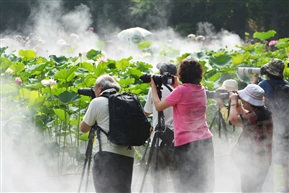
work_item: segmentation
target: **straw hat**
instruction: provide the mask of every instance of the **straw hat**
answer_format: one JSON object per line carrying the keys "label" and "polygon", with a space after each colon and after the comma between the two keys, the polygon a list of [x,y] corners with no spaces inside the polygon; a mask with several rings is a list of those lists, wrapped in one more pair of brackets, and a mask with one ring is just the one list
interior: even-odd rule
{"label": "straw hat", "polygon": [[229,80],[225,80],[220,88],[216,89],[219,90],[233,91],[237,91],[238,89],[238,83],[237,81],[232,79],[227,79]]}
{"label": "straw hat", "polygon": [[254,106],[264,106],[264,90],[259,86],[255,84],[249,84],[242,90],[238,91],[239,97],[243,100],[249,103]]}

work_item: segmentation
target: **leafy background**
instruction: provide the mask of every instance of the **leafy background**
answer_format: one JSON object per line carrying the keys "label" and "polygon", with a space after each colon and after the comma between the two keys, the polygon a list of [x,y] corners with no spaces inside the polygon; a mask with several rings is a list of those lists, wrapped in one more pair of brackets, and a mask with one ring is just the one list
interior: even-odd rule
{"label": "leafy background", "polygon": [[[80,172],[84,161],[84,152],[87,142],[88,133],[84,134],[80,132],[79,126],[88,105],[91,100],[90,97],[78,94],[78,89],[83,88],[89,88],[94,85],[96,78],[102,74],[109,74],[115,77],[121,86],[123,91],[130,92],[138,95],[144,104],[149,85],[141,82],[139,78],[143,73],[155,73],[153,65],[140,60],[135,61],[132,56],[116,60],[105,58],[105,53],[101,50],[90,50],[85,54],[81,54],[71,57],[52,55],[48,57],[39,56],[34,50],[20,50],[16,53],[5,54],[6,47],[1,47],[0,52],[1,88],[1,100],[5,98],[18,105],[28,108],[22,115],[28,121],[33,123],[44,138],[40,145],[44,149],[49,149],[45,155],[58,163],[56,172],[60,174],[75,172]],[[238,49],[234,50],[229,50],[225,48],[216,51],[208,50],[204,50],[192,53],[179,54],[178,48],[165,47],[156,54],[164,57],[169,56],[171,62],[178,65],[181,60],[188,57],[193,57],[198,59],[204,67],[205,72],[202,84],[209,90],[216,90],[222,83],[225,79],[232,78],[238,81],[241,88],[251,81],[249,76],[239,76],[236,72],[238,67],[260,67],[269,61],[273,58],[278,58],[282,60],[287,64],[284,73],[287,80],[289,79],[288,57],[289,49],[289,38],[284,38],[278,39],[270,45],[269,40],[275,37],[277,31],[271,30],[266,32],[255,32],[253,35],[255,39],[255,43],[247,43],[243,45],[237,45]],[[151,46],[153,42],[145,41],[137,44],[139,50],[145,55],[150,55],[153,49]],[[212,121],[216,108],[214,100],[208,99],[208,105],[207,118],[209,125]],[[141,159],[142,153],[142,148],[137,149],[136,157]]]}

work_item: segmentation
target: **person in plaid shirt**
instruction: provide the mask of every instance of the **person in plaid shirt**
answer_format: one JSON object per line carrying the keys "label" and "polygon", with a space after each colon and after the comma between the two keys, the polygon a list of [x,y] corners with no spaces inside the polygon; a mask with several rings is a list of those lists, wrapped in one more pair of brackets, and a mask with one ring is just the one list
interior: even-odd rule
{"label": "person in plaid shirt", "polygon": [[[238,127],[242,127],[243,130],[232,152],[233,158],[240,172],[241,186],[242,192],[262,192],[262,187],[268,173],[271,164],[272,156],[272,147],[273,125],[271,113],[264,105],[264,91],[260,86],[253,84],[249,84],[246,88],[235,93],[231,93],[230,96],[231,101],[229,119],[232,124]],[[242,100],[242,106],[238,102],[238,98]]]}

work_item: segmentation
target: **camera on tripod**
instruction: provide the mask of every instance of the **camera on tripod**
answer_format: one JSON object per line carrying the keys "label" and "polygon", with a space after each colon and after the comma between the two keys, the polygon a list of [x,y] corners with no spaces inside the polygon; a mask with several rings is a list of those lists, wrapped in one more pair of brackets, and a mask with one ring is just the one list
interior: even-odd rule
{"label": "camera on tripod", "polygon": [[207,98],[216,99],[218,98],[223,100],[228,99],[229,99],[230,93],[237,93],[237,91],[230,91],[218,90],[216,91],[206,91],[207,97]]}
{"label": "camera on tripod", "polygon": [[143,82],[144,83],[150,83],[151,79],[151,77],[152,77],[154,81],[157,86],[161,86],[162,84],[167,85],[165,84],[169,84],[171,85],[175,83],[174,80],[175,82],[174,77],[175,76],[171,74],[166,72],[162,75],[157,75],[145,74],[140,77],[140,78]]}
{"label": "camera on tripod", "polygon": [[216,98],[224,99],[228,99],[229,97],[229,92],[227,91],[222,90],[219,90],[215,91],[206,91],[207,98],[210,99],[218,99]]}
{"label": "camera on tripod", "polygon": [[79,88],[78,90],[78,94],[91,97],[92,99],[96,97],[95,94],[95,93],[93,88],[95,87],[90,87],[92,88]]}
{"label": "camera on tripod", "polygon": [[238,67],[237,69],[237,73],[240,75],[255,74],[265,75],[266,73],[266,71],[264,67],[259,68],[257,67]]}

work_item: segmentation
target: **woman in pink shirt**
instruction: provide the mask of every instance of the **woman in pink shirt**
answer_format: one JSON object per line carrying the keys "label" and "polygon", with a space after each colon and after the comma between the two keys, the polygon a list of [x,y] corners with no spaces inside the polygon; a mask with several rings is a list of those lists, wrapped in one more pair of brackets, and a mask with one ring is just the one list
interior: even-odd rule
{"label": "woman in pink shirt", "polygon": [[200,83],[203,76],[203,69],[201,65],[197,60],[186,59],[181,62],[178,71],[178,77],[182,84],[177,87],[174,91],[161,101],[158,96],[156,86],[152,78],[151,81],[151,85],[154,103],[157,111],[161,111],[171,106],[173,107],[174,130],[175,146],[175,156],[177,164],[177,168],[179,173],[178,177],[180,181],[179,192],[213,192],[214,188],[214,150],[212,140],[212,134],[209,129],[206,120],[206,104],[207,100],[206,96],[206,92],[204,88]]}

